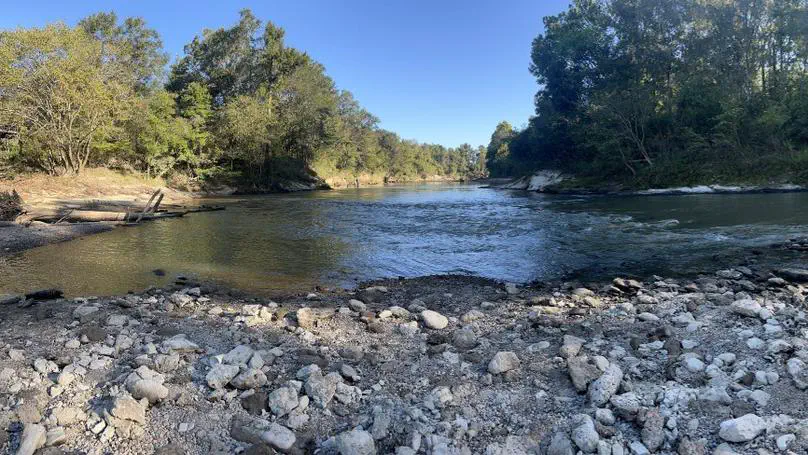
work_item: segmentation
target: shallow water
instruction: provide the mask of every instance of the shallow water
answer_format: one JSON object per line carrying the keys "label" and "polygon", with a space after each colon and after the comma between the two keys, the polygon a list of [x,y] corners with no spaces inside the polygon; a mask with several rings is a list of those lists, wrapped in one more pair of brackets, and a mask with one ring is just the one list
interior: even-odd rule
{"label": "shallow water", "polygon": [[[808,193],[729,195],[690,195],[638,197],[568,197],[490,190],[467,185],[420,185],[248,197],[214,201],[227,204],[227,211],[204,213],[123,228],[69,242],[34,249],[0,260],[0,294],[56,286],[70,295],[110,295],[167,283],[177,275],[191,276],[258,293],[309,289],[318,284],[349,286],[357,281],[376,278],[451,273],[472,274],[515,282],[560,278],[573,273],[589,278],[618,274],[681,273],[718,267],[722,257],[750,256],[749,249],[763,247],[808,232]],[[772,248],[757,260],[779,262],[801,260],[798,255],[771,256]],[[165,269],[167,276],[158,278],[152,270]]]}

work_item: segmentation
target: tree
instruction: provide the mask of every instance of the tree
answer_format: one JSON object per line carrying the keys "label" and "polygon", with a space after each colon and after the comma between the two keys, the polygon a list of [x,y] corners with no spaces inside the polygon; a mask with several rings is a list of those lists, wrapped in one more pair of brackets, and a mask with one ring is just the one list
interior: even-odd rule
{"label": "tree", "polygon": [[44,146],[45,150],[39,164],[50,173],[80,173],[92,158],[95,143],[102,140],[118,119],[125,118],[128,103],[132,96],[131,87],[126,84],[124,68],[114,59],[105,59],[102,44],[80,29],[72,29],[62,25],[53,25],[40,29],[21,29],[0,33],[0,86],[2,90],[0,101],[0,124],[14,124],[21,135]]}

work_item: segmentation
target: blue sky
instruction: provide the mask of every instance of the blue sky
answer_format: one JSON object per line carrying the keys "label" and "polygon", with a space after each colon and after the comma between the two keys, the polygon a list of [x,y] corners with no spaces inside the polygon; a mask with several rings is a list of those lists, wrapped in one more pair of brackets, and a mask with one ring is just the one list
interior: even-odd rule
{"label": "blue sky", "polygon": [[340,88],[350,90],[363,105],[381,119],[383,127],[396,132],[405,138],[454,146],[467,142],[476,145],[487,143],[496,124],[506,119],[516,126],[523,125],[533,111],[532,100],[538,86],[528,71],[531,41],[542,29],[541,17],[565,10],[569,0],[519,0],[507,1],[411,0],[407,1],[363,0],[290,0],[232,2],[216,0],[174,1],[27,0],[6,3],[0,16],[0,28],[41,25],[60,20],[70,24],[93,12],[114,10],[121,16],[141,16],[161,34],[166,50],[172,58],[181,55],[183,46],[204,28],[216,28],[234,23],[241,8],[249,7],[261,20],[270,20],[286,29],[287,44],[306,51],[325,66]]}

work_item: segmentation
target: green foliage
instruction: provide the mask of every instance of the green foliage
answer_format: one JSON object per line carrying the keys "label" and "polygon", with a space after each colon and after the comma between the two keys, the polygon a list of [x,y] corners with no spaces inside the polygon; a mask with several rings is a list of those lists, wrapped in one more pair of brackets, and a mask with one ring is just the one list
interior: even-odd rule
{"label": "green foliage", "polygon": [[136,170],[180,182],[222,182],[253,190],[272,188],[285,179],[310,179],[313,165],[339,176],[383,175],[385,179],[398,181],[438,175],[463,176],[483,173],[479,153],[466,144],[455,149],[407,141],[378,127],[378,119],[361,107],[348,91],[339,91],[324,67],[302,52],[284,45],[284,31],[270,22],[264,24],[248,10],[243,10],[235,26],[204,31],[185,46],[185,55],[174,64],[163,88],[164,70],[167,61],[159,35],[139,18],[127,18],[120,22],[114,12],[93,14],[72,28],[58,23],[41,29],[20,29],[0,33],[0,142],[3,161],[20,166],[31,166],[53,173],[80,172],[86,165],[104,165]]}
{"label": "green foliage", "polygon": [[804,0],[733,2],[705,0],[574,0],[567,11],[544,19],[545,31],[533,41],[531,70],[541,87],[535,98],[536,113],[526,128],[508,135],[498,125],[488,149],[488,167],[493,174],[519,174],[538,168],[558,168],[576,173],[590,181],[611,181],[633,186],[668,184],[752,181],[761,175],[774,180],[800,180],[804,174],[798,166],[808,148],[806,87],[808,83],[808,41],[805,34],[808,5]]}

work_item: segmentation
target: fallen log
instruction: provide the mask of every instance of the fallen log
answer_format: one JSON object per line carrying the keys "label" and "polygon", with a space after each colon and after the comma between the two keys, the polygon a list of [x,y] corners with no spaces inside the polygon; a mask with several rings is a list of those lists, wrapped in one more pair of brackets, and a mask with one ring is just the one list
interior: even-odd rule
{"label": "fallen log", "polygon": [[[53,221],[76,222],[103,222],[107,221],[118,222],[125,222],[134,221],[138,215],[130,212],[112,212],[100,211],[78,210],[74,210],[60,217],[50,216],[42,216],[35,219],[36,221],[55,222]],[[142,214],[142,220],[149,220],[165,218],[183,217],[187,212],[181,211],[179,212],[161,212],[150,214]]]}

